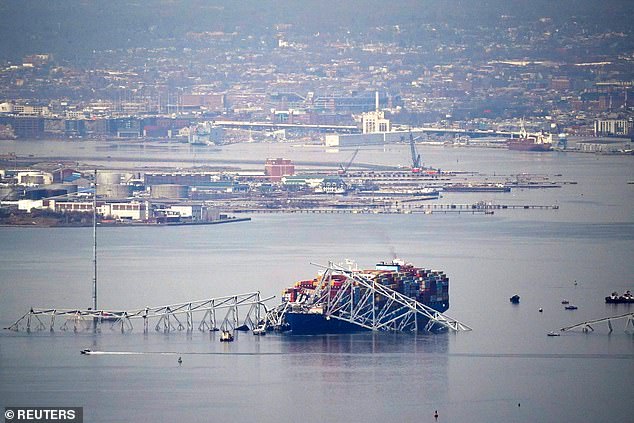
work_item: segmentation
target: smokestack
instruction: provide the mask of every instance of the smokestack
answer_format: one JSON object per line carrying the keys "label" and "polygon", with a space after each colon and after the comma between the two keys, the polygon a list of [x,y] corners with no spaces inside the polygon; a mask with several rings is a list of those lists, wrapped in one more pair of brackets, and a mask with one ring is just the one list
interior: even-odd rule
{"label": "smokestack", "polygon": [[379,112],[379,93],[377,90],[375,93],[375,111]]}

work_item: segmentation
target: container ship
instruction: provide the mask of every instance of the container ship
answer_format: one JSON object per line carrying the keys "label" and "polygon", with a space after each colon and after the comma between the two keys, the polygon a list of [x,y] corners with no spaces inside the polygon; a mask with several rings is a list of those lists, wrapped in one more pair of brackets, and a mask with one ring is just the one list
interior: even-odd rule
{"label": "container ship", "polygon": [[[394,260],[390,263],[382,262],[377,264],[373,270],[352,270],[345,272],[324,272],[313,279],[300,281],[283,291],[282,302],[286,303],[285,324],[292,334],[313,334],[346,333],[373,329],[360,318],[355,317],[372,315],[373,319],[366,319],[382,329],[401,330],[387,327],[384,322],[398,321],[403,312],[398,303],[393,301],[394,296],[402,295],[417,302],[419,307],[423,305],[431,311],[444,312],[449,308],[449,279],[444,272],[417,267],[401,260]],[[416,315],[414,327],[421,331],[429,321],[424,315]],[[388,289],[372,289],[376,287]],[[399,294],[389,295],[395,292]]]}
{"label": "container ship", "polygon": [[507,140],[507,146],[509,150],[541,152],[542,151],[550,151],[552,147],[552,135],[547,135],[542,132],[535,134],[529,134],[523,129],[518,138],[511,138]]}

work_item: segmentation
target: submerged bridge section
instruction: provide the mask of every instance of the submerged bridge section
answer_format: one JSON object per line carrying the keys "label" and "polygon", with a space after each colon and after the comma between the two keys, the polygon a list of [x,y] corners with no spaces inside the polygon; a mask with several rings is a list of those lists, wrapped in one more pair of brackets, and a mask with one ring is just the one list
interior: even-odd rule
{"label": "submerged bridge section", "polygon": [[242,328],[251,330],[259,326],[261,319],[266,313],[264,302],[274,297],[262,298],[258,291],[244,294],[233,295],[175,304],[124,311],[77,309],[33,308],[14,323],[6,329],[29,332],[47,330],[52,332],[58,329],[63,331],[72,330],[76,332],[91,330],[100,331],[104,328],[115,329],[125,332],[132,331],[136,322],[142,326],[145,333],[153,326],[154,330],[163,332],[182,331],[192,332],[194,328],[203,331],[227,330],[231,331]]}

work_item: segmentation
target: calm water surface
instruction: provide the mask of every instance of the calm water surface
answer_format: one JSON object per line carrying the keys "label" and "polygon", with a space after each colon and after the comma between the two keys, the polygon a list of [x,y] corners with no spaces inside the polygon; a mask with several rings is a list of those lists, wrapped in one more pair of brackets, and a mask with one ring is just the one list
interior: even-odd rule
{"label": "calm water surface", "polygon": [[[603,296],[634,287],[631,253],[634,243],[634,186],[625,183],[634,178],[632,157],[603,157],[562,154],[534,155],[494,150],[421,148],[426,162],[442,167],[502,174],[527,172],[556,175],[579,183],[552,190],[522,190],[504,194],[447,195],[442,202],[492,201],[511,204],[559,204],[559,211],[524,210],[499,212],[494,215],[411,215],[253,216],[252,222],[205,227],[149,228],[104,228],[99,231],[100,306],[107,308],[134,308],[259,290],[265,295],[275,295],[298,279],[313,277],[318,269],[309,264],[354,258],[363,268],[396,255],[416,264],[446,271],[450,277],[450,315],[472,326],[473,332],[435,335],[371,334],[296,337],[270,334],[262,338],[240,333],[232,344],[220,344],[216,333],[143,333],[140,327],[126,335],[108,331],[98,334],[0,332],[0,406],[83,405],[87,421],[271,421],[434,422],[433,411],[439,410],[439,422],[629,422],[634,368],[634,336],[618,321],[612,334],[602,325],[593,333],[570,332],[556,338],[546,337],[548,331],[592,319],[634,311],[634,307],[604,305]],[[5,327],[33,306],[88,307],[91,301],[91,229],[0,228],[0,321]],[[255,145],[201,153],[228,158],[256,159],[258,155],[283,156],[297,160],[345,162],[351,151],[332,153],[317,149]],[[361,150],[358,159],[364,162],[407,163],[406,146]],[[83,350],[143,352],[148,354],[81,356]],[[566,297],[580,309],[566,312],[560,303]],[[521,294],[521,304],[513,307],[507,299],[514,294]],[[43,143],[56,154],[60,145]],[[191,159],[190,151],[180,151],[185,162]]]}

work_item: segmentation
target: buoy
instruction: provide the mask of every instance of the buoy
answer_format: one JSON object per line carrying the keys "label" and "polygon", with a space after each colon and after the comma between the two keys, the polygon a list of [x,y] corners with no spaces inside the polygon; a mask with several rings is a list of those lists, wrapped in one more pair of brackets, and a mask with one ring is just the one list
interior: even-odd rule
{"label": "buoy", "polygon": [[182,359],[179,355],[178,362],[178,364],[181,365],[182,363]]}

